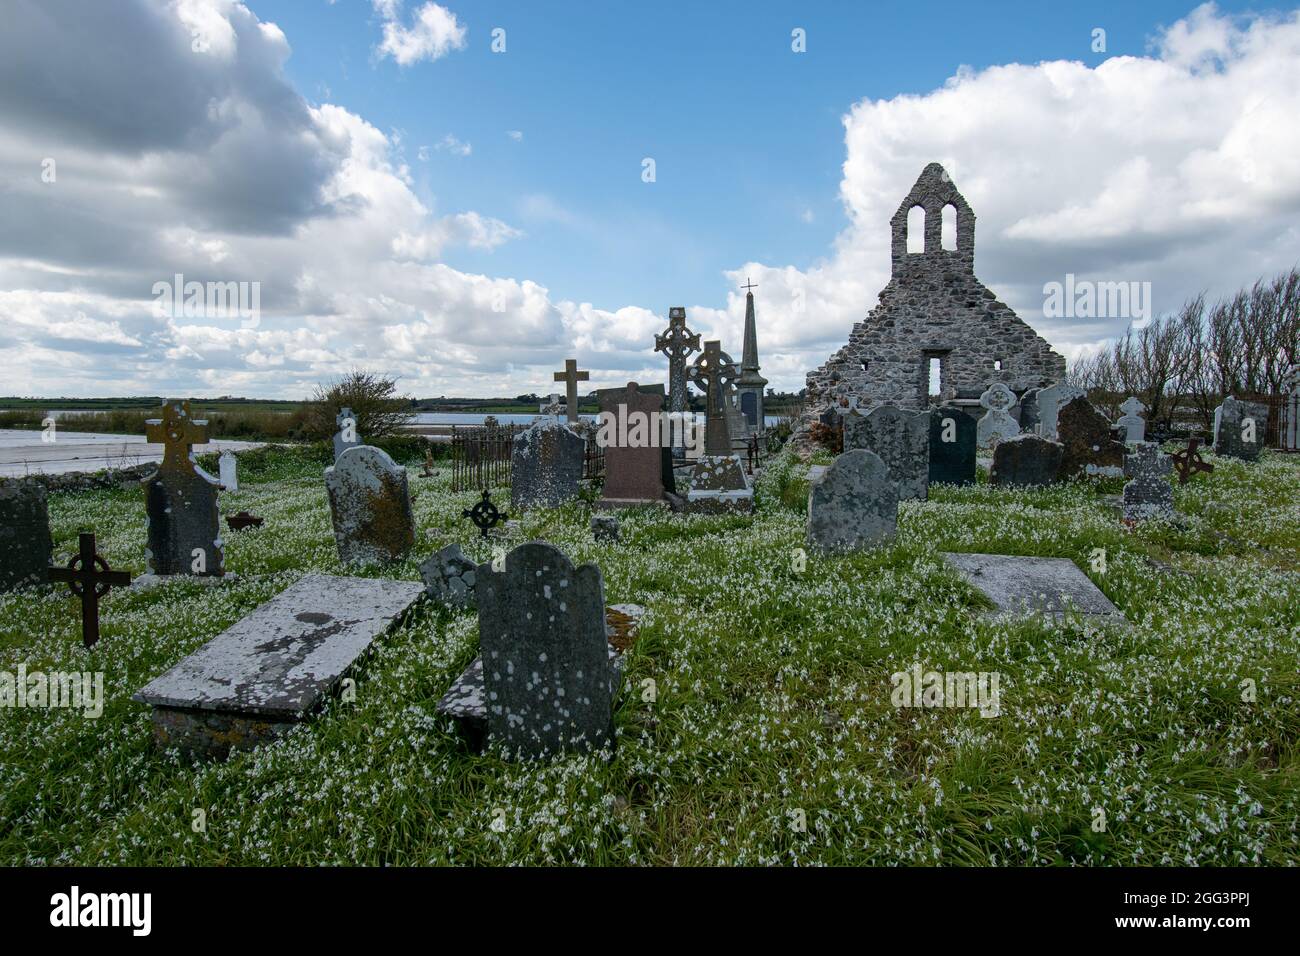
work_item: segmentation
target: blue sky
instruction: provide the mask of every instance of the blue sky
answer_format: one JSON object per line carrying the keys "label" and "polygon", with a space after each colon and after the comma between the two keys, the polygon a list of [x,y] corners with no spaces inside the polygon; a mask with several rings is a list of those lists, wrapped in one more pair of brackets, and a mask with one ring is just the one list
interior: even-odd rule
{"label": "blue sky", "polygon": [[[552,372],[571,356],[591,372],[592,388],[663,381],[666,363],[651,348],[671,305],[685,305],[691,328],[739,355],[746,276],[756,282],[760,359],[772,387],[793,391],[845,341],[889,280],[889,219],[927,163],[941,162],[976,214],[975,274],[1069,360],[1101,347],[1142,316],[1065,317],[1044,313],[1045,285],[1067,280],[1149,283],[1156,314],[1204,291],[1212,299],[1295,265],[1300,253],[1300,15],[1297,5],[1152,1],[1137,3],[500,3],[439,0],[7,0],[0,57],[0,345],[7,357],[0,394],[68,396],[151,394],[300,398],[356,366],[392,374],[409,394],[487,396],[550,391]],[[257,317],[159,307],[158,285],[239,283],[260,292]],[[805,30],[806,53],[792,51],[794,29]],[[492,52],[495,28],[505,30],[505,53]],[[655,161],[655,182],[643,182],[644,159]],[[1105,51],[1093,51],[1094,29],[1105,30]]]}

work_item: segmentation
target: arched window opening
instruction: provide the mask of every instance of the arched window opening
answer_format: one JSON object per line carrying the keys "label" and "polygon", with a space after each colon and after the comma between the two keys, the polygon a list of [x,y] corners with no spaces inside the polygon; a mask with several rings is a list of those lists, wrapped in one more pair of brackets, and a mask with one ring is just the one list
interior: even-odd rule
{"label": "arched window opening", "polygon": [[941,249],[948,251],[957,251],[957,209],[951,204],[947,204],[942,208],[941,233]]}
{"label": "arched window opening", "polygon": [[909,254],[925,252],[925,210],[919,205],[913,207],[908,211],[907,226],[907,250]]}

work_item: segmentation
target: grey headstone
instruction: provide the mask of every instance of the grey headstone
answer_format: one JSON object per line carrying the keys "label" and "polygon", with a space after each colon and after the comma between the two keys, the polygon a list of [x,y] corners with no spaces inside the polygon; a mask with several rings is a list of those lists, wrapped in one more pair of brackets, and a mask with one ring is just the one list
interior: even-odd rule
{"label": "grey headstone", "polygon": [[969,582],[993,602],[1000,617],[1025,612],[1041,612],[1059,619],[1070,609],[1089,615],[1123,617],[1113,604],[1070,559],[981,554],[945,553],[944,558],[959,570]]}
{"label": "grey headstone", "polygon": [[362,441],[357,429],[356,417],[350,408],[341,408],[336,418],[336,425],[338,430],[333,437],[334,455],[336,462],[348,448],[362,446]]}
{"label": "grey headstone", "polygon": [[1072,400],[1059,410],[1057,418],[1058,439],[1063,447],[1060,476],[1066,478],[1079,474],[1120,476],[1123,472],[1125,445],[1113,439],[1110,423],[1084,396]]}
{"label": "grey headstone", "polygon": [[380,564],[403,560],[415,541],[415,524],[406,469],[395,464],[389,455],[376,447],[362,445],[346,449],[334,465],[325,469],[325,481],[329,497],[334,533],[340,559],[345,564]]}
{"label": "grey headstone", "polygon": [[906,412],[893,405],[881,405],[864,416],[857,413],[844,417],[844,450],[865,449],[877,455],[887,466],[891,479],[896,483],[900,500],[916,499],[925,500],[928,495],[929,473],[929,414]]}
{"label": "grey headstone", "polygon": [[548,418],[539,420],[524,431],[514,436],[512,444],[511,483],[511,504],[514,509],[557,506],[577,496],[583,474],[586,444],[584,439],[565,423]]}
{"label": "grey headstone", "polygon": [[979,400],[981,406],[987,410],[977,423],[977,442],[980,447],[989,447],[1003,440],[1014,437],[1020,433],[1021,426],[1009,412],[1016,402],[1014,393],[1004,384],[999,382],[993,384],[983,392]]}
{"label": "grey headstone", "polygon": [[1018,486],[1041,486],[1050,484],[1057,479],[1064,451],[1063,444],[1026,433],[999,442],[994,450],[993,461],[990,471],[990,482],[995,485]]}
{"label": "grey headstone", "polygon": [[1145,441],[1145,432],[1146,422],[1142,415],[1146,408],[1144,404],[1134,396],[1130,396],[1119,408],[1125,413],[1115,423],[1123,429],[1124,441],[1128,443],[1137,443]]}
{"label": "grey headstone", "polygon": [[154,737],[161,747],[177,747],[184,752],[219,755],[233,748],[247,748],[280,735],[309,714],[355,662],[425,591],[419,583],[310,574],[249,614],[140,690],[133,699],[153,706]]}
{"label": "grey headstone", "polygon": [[1136,443],[1132,451],[1125,456],[1124,474],[1130,478],[1123,488],[1122,507],[1123,516],[1130,520],[1143,520],[1151,518],[1170,519],[1174,514],[1174,494],[1172,484],[1166,479],[1172,470],[1172,460],[1161,453],[1158,443]]}
{"label": "grey headstone", "polygon": [[428,593],[433,599],[446,606],[456,608],[475,607],[474,592],[478,565],[465,557],[459,544],[452,544],[443,548],[425,560],[420,566],[420,572]]}
{"label": "grey headstone", "polygon": [[809,546],[823,552],[837,552],[869,548],[893,538],[896,532],[899,495],[896,483],[891,480],[889,469],[877,455],[864,449],[854,449],[839,455],[829,467],[810,482],[808,509],[807,539]]}
{"label": "grey headstone", "polygon": [[703,455],[697,459],[693,468],[686,506],[688,512],[713,513],[729,511],[750,511],[753,506],[753,490],[739,457],[734,455],[726,456]]}
{"label": "grey headstone", "polygon": [[219,458],[219,480],[224,489],[233,492],[238,491],[237,464],[237,457],[232,452],[223,452]]}
{"label": "grey headstone", "polygon": [[1038,417],[1038,435],[1053,440],[1057,439],[1057,423],[1060,410],[1069,402],[1076,398],[1086,397],[1086,391],[1080,387],[1066,383],[1058,383],[1038,391],[1036,398]]}
{"label": "grey headstone", "polygon": [[933,408],[928,414],[929,418],[929,481],[961,485],[974,483],[976,475],[977,441],[977,421],[960,409],[948,407]]}
{"label": "grey headstone", "polygon": [[46,582],[46,572],[52,562],[52,541],[49,523],[47,497],[44,489],[38,482],[0,478],[0,592]]}
{"label": "grey headstone", "polygon": [[1250,461],[1256,460],[1263,448],[1267,430],[1268,408],[1266,404],[1239,400],[1229,395],[1220,407],[1215,442],[1215,451],[1218,455]]}
{"label": "grey headstone", "polygon": [[559,549],[542,542],[528,542],[506,555],[504,572],[493,572],[491,563],[480,566],[476,590],[489,738],[502,744],[507,754],[531,757],[604,748],[614,745],[609,647],[606,635],[603,583],[599,569],[590,563],[575,567]]}

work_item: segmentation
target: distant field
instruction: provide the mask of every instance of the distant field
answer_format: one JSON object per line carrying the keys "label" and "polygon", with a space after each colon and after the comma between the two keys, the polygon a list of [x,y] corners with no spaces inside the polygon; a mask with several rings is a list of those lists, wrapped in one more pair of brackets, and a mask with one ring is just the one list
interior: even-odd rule
{"label": "distant field", "polygon": [[[164,397],[151,397],[91,399],[0,397],[0,410],[29,411],[65,410],[74,411],[155,410],[162,405]],[[304,403],[300,401],[251,400],[239,399],[211,399],[191,398],[190,402],[193,410],[220,411],[274,412],[290,413],[300,408]]]}

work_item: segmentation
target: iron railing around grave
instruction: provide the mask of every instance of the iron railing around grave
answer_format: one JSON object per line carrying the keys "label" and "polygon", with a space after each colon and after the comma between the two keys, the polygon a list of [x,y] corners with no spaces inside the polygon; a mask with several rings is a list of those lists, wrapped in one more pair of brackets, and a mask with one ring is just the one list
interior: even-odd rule
{"label": "iron railing around grave", "polygon": [[[511,479],[511,454],[514,436],[527,428],[527,425],[502,425],[498,426],[453,426],[451,438],[452,491],[456,493],[467,491],[478,491],[508,485]],[[593,430],[585,439],[583,478],[587,480],[603,479],[605,472],[605,451],[598,444]]]}
{"label": "iron railing around grave", "polygon": [[1300,393],[1262,395],[1247,399],[1264,404],[1268,407],[1268,415],[1264,438],[1265,447],[1286,452],[1300,452]]}

